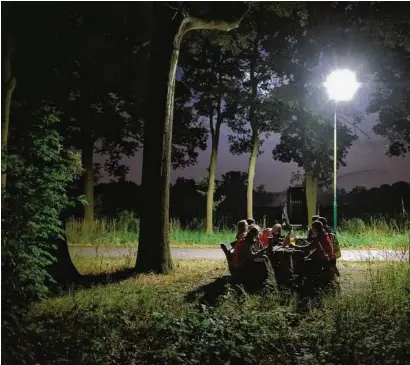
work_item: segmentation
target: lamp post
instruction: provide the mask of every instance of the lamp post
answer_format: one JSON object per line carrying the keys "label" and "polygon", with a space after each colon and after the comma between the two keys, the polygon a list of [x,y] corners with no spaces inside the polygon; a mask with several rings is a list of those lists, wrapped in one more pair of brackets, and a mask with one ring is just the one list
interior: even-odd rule
{"label": "lamp post", "polygon": [[354,96],[360,85],[357,81],[355,73],[349,70],[343,69],[345,70],[335,70],[329,74],[324,85],[327,91],[330,100],[334,100],[334,128],[333,167],[333,226],[336,233],[337,227],[337,107],[338,103],[351,100]]}

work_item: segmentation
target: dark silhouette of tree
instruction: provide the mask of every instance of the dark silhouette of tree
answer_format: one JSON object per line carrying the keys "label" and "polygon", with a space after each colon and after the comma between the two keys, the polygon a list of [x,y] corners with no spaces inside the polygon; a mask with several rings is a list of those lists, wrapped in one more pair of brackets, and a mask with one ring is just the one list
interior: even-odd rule
{"label": "dark silhouette of tree", "polygon": [[242,219],[246,218],[246,195],[248,180],[247,173],[238,171],[230,171],[222,175],[222,178],[218,185],[216,196],[225,196],[225,198],[218,207],[218,211],[224,212],[227,218],[231,218],[230,221],[236,222]]}
{"label": "dark silhouette of tree", "polygon": [[239,59],[241,70],[244,75],[243,81],[235,99],[229,100],[230,106],[235,112],[234,116],[230,120],[229,125],[234,133],[229,136],[231,144],[231,152],[235,154],[250,153],[248,171],[247,206],[247,216],[253,216],[253,199],[254,181],[257,157],[262,153],[263,137],[267,138],[272,133],[279,131],[281,118],[284,106],[276,96],[275,89],[283,85],[286,81],[286,77],[281,70],[281,62],[288,62],[289,49],[292,32],[301,28],[300,20],[304,18],[303,8],[296,4],[280,3],[258,3],[253,8],[236,37],[236,55]]}
{"label": "dark silhouette of tree", "polygon": [[[150,272],[165,273],[173,269],[169,246],[169,198],[173,116],[176,72],[181,44],[184,36],[188,31],[204,29],[230,31],[238,26],[244,14],[243,4],[234,6],[238,15],[234,13],[230,19],[226,17],[226,7],[218,11],[218,5],[209,3],[202,9],[200,5],[193,3],[185,3],[186,7],[175,10],[165,3],[153,3],[153,30],[151,46],[148,97],[148,106],[150,114],[144,128],[144,145],[142,183],[144,206],[141,216],[141,227],[136,267],[137,272]],[[219,21],[223,15],[225,20]]]}
{"label": "dark silhouette of tree", "polygon": [[198,183],[193,179],[187,179],[179,177],[171,188],[171,192],[170,197],[171,201],[170,208],[170,216],[177,218],[182,227],[199,229],[201,221],[204,217],[204,213],[205,199],[199,190]]}
{"label": "dark silhouette of tree", "polygon": [[[8,36],[4,44],[2,52],[2,72],[3,76],[2,105],[2,114],[1,141],[2,153],[7,151],[8,138],[9,134],[10,116],[11,102],[14,90],[16,86],[16,79],[13,75],[12,70],[12,62],[11,62],[13,47],[12,39],[9,33]],[[3,171],[3,166],[2,169],[1,186],[3,190],[6,186],[6,171]]]}
{"label": "dark silhouette of tree", "polygon": [[233,92],[236,88],[241,75],[238,69],[238,63],[234,57],[233,53],[225,49],[223,43],[228,41],[224,37],[213,32],[203,32],[199,34],[193,33],[188,40],[185,53],[182,58],[181,65],[183,69],[182,82],[190,88],[193,98],[192,107],[198,116],[209,119],[209,131],[211,143],[211,152],[209,166],[209,173],[207,185],[206,224],[206,233],[212,233],[213,229],[214,194],[215,192],[215,179],[221,126],[225,122],[227,117],[233,118],[227,114],[232,111],[226,108],[226,101],[227,95]]}
{"label": "dark silhouette of tree", "polygon": [[[304,182],[306,186],[306,190],[308,213],[310,217],[317,213],[317,190],[319,185],[327,185],[333,169],[333,125],[335,104],[329,101],[323,84],[328,73],[336,67],[353,65],[355,70],[360,71],[366,61],[358,62],[361,49],[359,37],[348,32],[348,20],[352,10],[346,10],[347,5],[337,3],[333,4],[329,3],[319,7],[307,3],[308,18],[307,25],[301,32],[295,32],[292,39],[291,56],[292,61],[284,65],[284,72],[289,75],[290,81],[288,85],[278,89],[279,99],[289,107],[287,116],[282,126],[280,143],[273,151],[273,157],[284,162],[295,161],[304,171]],[[363,114],[358,103],[351,102],[347,105],[340,103],[336,106],[338,118],[337,125],[337,154],[338,166],[342,165],[348,150],[356,138],[355,132]],[[359,95],[355,96],[360,99]]]}

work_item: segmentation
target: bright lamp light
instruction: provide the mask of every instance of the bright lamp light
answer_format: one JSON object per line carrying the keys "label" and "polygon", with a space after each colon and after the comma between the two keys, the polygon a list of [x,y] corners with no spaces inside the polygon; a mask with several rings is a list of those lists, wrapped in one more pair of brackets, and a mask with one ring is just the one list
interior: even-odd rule
{"label": "bright lamp light", "polygon": [[349,70],[335,70],[329,74],[324,85],[327,90],[328,95],[331,100],[338,102],[351,100],[360,86],[360,83],[357,82],[355,73]]}

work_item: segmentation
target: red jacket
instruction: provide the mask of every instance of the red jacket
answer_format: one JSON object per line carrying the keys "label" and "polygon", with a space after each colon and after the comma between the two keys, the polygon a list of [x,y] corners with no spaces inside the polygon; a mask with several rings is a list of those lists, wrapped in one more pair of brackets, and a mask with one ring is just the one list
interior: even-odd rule
{"label": "red jacket", "polygon": [[313,242],[313,248],[315,248],[314,256],[319,259],[326,260],[326,261],[335,259],[336,258],[334,252],[331,236],[327,234],[326,234],[314,239]]}
{"label": "red jacket", "polygon": [[269,237],[271,233],[271,231],[269,230],[265,230],[262,234],[260,238],[260,242],[261,242],[263,246],[268,246],[269,241]]}
{"label": "red jacket", "polygon": [[237,236],[237,242],[234,248],[232,259],[232,265],[233,267],[238,268],[243,265],[242,252],[244,248],[246,238],[246,234],[242,234]]}

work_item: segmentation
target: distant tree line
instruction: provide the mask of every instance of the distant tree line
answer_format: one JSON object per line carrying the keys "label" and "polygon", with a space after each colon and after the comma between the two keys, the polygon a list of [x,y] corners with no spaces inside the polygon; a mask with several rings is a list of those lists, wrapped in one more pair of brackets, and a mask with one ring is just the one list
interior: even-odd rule
{"label": "distant tree line", "polygon": [[[360,186],[354,188],[348,192],[344,189],[338,190],[339,211],[342,219],[360,218],[366,220],[375,217],[402,219],[410,216],[410,183],[401,181],[390,185],[385,185],[368,189]],[[222,175],[221,179],[216,181],[214,213],[214,223],[217,228],[230,228],[240,219],[246,216],[247,173],[237,171],[231,171]],[[206,186],[204,182],[180,177],[170,188],[171,207],[170,214],[171,219],[177,219],[183,227],[201,229],[206,218]],[[122,211],[134,212],[138,218],[142,209],[141,186],[131,181],[122,181],[120,182],[100,183],[95,186],[96,205],[95,210],[96,218],[117,218]],[[286,201],[286,191],[279,193],[267,192],[262,184],[253,191],[255,201],[254,216],[261,223],[265,215],[267,224],[271,224],[275,220],[281,220],[281,205]],[[320,212],[331,217],[333,198],[332,191],[319,191],[318,202]],[[82,217],[81,207],[66,212],[68,216]]]}

